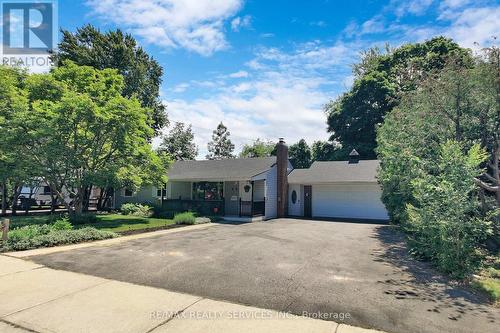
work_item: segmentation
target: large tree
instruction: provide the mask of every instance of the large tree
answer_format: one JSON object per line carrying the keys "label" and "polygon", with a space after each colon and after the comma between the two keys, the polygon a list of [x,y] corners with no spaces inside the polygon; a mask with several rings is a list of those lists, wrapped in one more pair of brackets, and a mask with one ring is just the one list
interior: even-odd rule
{"label": "large tree", "polygon": [[383,188],[383,200],[394,222],[401,223],[409,233],[414,252],[434,261],[447,272],[453,264],[460,269],[460,274],[467,274],[477,266],[476,254],[480,253],[481,241],[489,234],[491,221],[497,236],[491,239],[498,244],[499,221],[498,212],[499,203],[500,123],[500,73],[498,48],[487,49],[485,56],[475,58],[473,63],[464,63],[462,57],[451,57],[441,71],[423,80],[417,90],[409,91],[404,94],[398,107],[389,113],[378,133],[378,151],[381,164],[379,179]]}
{"label": "large tree", "polygon": [[304,139],[300,139],[298,143],[291,145],[289,149],[289,157],[294,168],[301,169],[309,168],[311,164],[311,150],[310,148]]}
{"label": "large tree", "polygon": [[[0,131],[1,135],[0,146],[0,182],[2,202],[2,214],[6,213],[8,202],[16,204],[23,184],[29,181],[34,175],[38,166],[31,164],[24,158],[19,158],[18,141],[19,130],[14,124],[19,114],[27,111],[29,107],[28,99],[25,87],[27,74],[19,69],[4,66],[0,66]],[[15,213],[16,208],[14,204],[13,213]]]}
{"label": "large tree", "polygon": [[178,160],[194,160],[198,153],[198,149],[194,141],[194,135],[191,125],[187,126],[181,122],[176,122],[172,129],[170,130],[168,134],[163,137],[163,140],[160,146],[160,151],[168,153],[173,159]]}
{"label": "large tree", "polygon": [[168,124],[165,108],[159,97],[159,93],[162,80],[163,70],[156,60],[149,56],[130,34],[125,34],[120,30],[103,33],[91,25],[87,25],[81,28],[77,29],[75,33],[66,30],[62,30],[62,38],[57,51],[52,57],[53,61],[57,64],[63,64],[65,60],[70,60],[79,65],[90,66],[101,70],[109,68],[117,69],[124,78],[124,84],[122,95],[129,98],[135,97],[140,101],[142,106],[151,110],[148,119],[155,134],[159,134],[161,129]]}
{"label": "large tree", "polygon": [[17,128],[18,153],[31,163],[39,166],[39,175],[51,188],[60,201],[64,202],[70,211],[78,213],[82,211],[86,198],[92,187],[106,179],[119,179],[121,183],[130,182],[138,186],[149,183],[158,184],[166,181],[165,176],[166,171],[159,156],[154,153],[148,141],[153,131],[148,125],[148,110],[142,107],[140,101],[135,98],[123,97],[124,79],[115,69],[98,70],[88,66],[80,66],[68,61],[48,74],[38,74],[29,76],[26,83],[30,105],[29,110],[19,112],[13,122],[13,127]]}
{"label": "large tree", "polygon": [[330,141],[339,142],[343,147],[344,159],[353,147],[361,154],[361,158],[370,159],[375,158],[376,138],[376,129],[383,123],[385,115],[399,104],[399,97],[402,93],[416,89],[419,83],[427,77],[442,69],[451,54],[465,62],[470,58],[469,52],[450,40],[443,37],[438,37],[422,43],[407,44],[395,49],[386,48],[385,53],[376,48],[364,53],[360,63],[354,66],[355,79],[352,88],[337,99],[327,104],[325,108],[327,115],[328,130],[331,134]]}
{"label": "large tree", "polygon": [[221,122],[213,132],[212,137],[212,141],[208,143],[208,150],[209,154],[206,155],[206,158],[210,160],[224,159],[229,158],[234,158],[233,152],[235,147],[230,138],[230,133],[225,125]]}
{"label": "large tree", "polygon": [[243,147],[241,152],[239,156],[243,158],[268,157],[273,155],[274,150],[276,145],[272,142],[268,141],[268,142],[258,139],[251,144],[245,144]]}

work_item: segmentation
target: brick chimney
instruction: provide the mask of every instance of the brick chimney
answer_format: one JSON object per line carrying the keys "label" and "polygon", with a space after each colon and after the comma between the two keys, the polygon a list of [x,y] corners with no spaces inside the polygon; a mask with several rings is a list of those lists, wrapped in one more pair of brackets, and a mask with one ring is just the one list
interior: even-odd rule
{"label": "brick chimney", "polygon": [[288,186],[288,170],[287,172],[288,164],[288,147],[285,142],[283,138],[280,138],[277,147],[277,212],[277,216],[280,218],[287,216],[287,208]]}

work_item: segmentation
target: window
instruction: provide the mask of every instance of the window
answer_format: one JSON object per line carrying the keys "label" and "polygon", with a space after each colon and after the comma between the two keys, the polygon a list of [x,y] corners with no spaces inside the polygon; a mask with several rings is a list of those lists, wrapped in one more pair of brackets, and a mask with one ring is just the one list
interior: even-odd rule
{"label": "window", "polygon": [[294,204],[297,202],[297,192],[294,190],[293,189],[291,197],[293,205]]}
{"label": "window", "polygon": [[157,197],[166,197],[167,193],[166,195],[166,183],[163,188],[163,189],[158,188],[157,191]]}
{"label": "window", "polygon": [[43,189],[43,195],[50,195],[51,193],[51,191],[50,186],[44,186]]}
{"label": "window", "polygon": [[127,197],[132,197],[133,195],[133,191],[129,189],[125,189],[124,192],[124,196]]}
{"label": "window", "polygon": [[216,200],[223,200],[223,182],[195,182],[192,189],[193,191],[193,200],[201,200],[205,201]]}

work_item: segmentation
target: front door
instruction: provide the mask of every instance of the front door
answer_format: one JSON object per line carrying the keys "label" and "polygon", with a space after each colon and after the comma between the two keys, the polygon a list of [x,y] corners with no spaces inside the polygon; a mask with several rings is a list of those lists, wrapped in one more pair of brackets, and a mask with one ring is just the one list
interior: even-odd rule
{"label": "front door", "polygon": [[304,216],[307,217],[312,217],[312,186],[308,185],[307,185],[305,186],[304,187]]}
{"label": "front door", "polygon": [[239,199],[239,182],[225,182],[224,184],[225,216],[237,216],[240,214]]}

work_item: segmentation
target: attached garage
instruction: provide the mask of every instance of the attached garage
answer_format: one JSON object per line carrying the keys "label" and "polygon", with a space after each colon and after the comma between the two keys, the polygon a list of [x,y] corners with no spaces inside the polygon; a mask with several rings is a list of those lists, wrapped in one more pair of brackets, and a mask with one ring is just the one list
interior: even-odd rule
{"label": "attached garage", "polygon": [[379,219],[383,220],[388,218],[385,207],[381,201],[381,192],[380,187],[376,184],[320,184],[312,186],[312,216],[317,217],[331,217],[348,218],[371,219]]}
{"label": "attached garage", "polygon": [[315,218],[388,220],[387,210],[381,200],[382,192],[376,178],[379,162],[375,160],[365,161],[352,160],[348,161],[316,162],[308,169],[294,169],[289,176],[289,186],[288,211],[290,216],[302,216]]}

